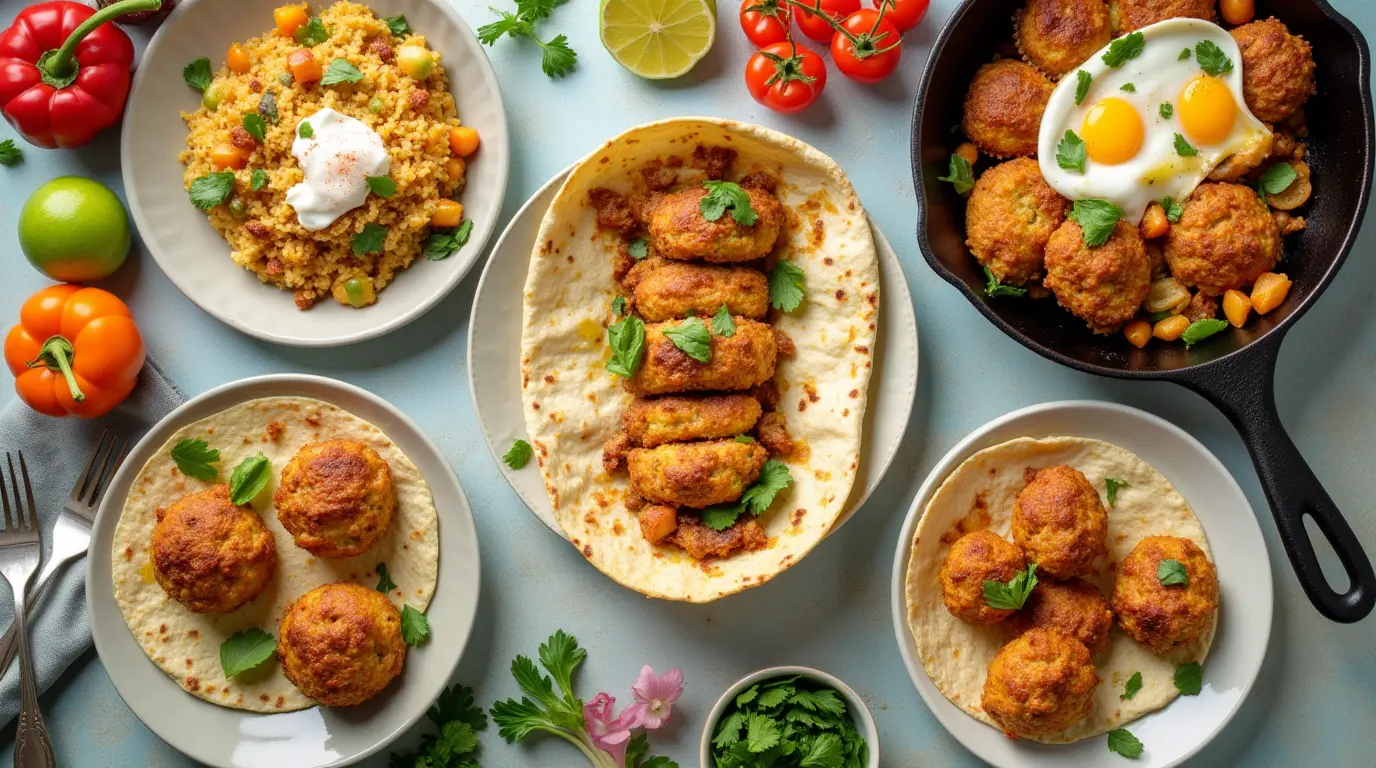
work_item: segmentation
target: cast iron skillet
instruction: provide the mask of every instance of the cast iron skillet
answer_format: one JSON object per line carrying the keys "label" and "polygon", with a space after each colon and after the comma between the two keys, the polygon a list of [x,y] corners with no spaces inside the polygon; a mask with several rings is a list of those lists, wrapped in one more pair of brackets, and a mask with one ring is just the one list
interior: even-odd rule
{"label": "cast iron skillet", "polygon": [[[946,174],[949,156],[958,141],[964,93],[975,72],[1011,34],[1011,15],[1023,0],[966,0],[948,21],[935,44],[917,97],[912,134],[912,160],[918,207],[918,241],[925,258],[936,273],[957,287],[984,316],[1021,344],[1054,361],[1082,371],[1117,378],[1173,381],[1195,390],[1219,407],[1238,429],[1251,454],[1287,552],[1308,597],[1323,615],[1338,622],[1355,622],[1366,616],[1376,603],[1376,573],[1349,525],[1286,433],[1274,405],[1273,374],[1283,337],[1332,279],[1348,253],[1364,215],[1371,186],[1373,131],[1368,45],[1355,27],[1323,0],[1259,1],[1256,19],[1273,14],[1314,45],[1318,91],[1305,105],[1310,133],[1307,160],[1313,170],[1307,230],[1287,238],[1281,268],[1294,283],[1283,306],[1241,329],[1231,329],[1188,350],[1182,345],[1153,344],[1137,351],[1120,336],[1097,337],[1053,301],[985,297],[983,274],[964,244],[964,203],[949,184],[936,180]],[[1304,525],[1307,515],[1333,546],[1351,584],[1339,593],[1326,581]]]}

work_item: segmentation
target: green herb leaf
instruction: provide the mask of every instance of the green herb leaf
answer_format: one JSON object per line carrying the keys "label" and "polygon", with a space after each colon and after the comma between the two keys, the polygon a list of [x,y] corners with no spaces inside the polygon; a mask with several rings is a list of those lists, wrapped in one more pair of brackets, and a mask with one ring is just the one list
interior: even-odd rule
{"label": "green herb leaf", "polygon": [[409,34],[410,30],[409,24],[403,14],[390,17],[383,18],[393,36],[401,37]]}
{"label": "green herb leaf", "polygon": [[1144,36],[1142,32],[1138,31],[1113,40],[1102,58],[1103,62],[1110,67],[1115,68],[1120,67],[1128,61],[1140,55],[1144,47]]}
{"label": "green herb leaf", "polygon": [[229,484],[230,502],[236,505],[244,505],[249,503],[265,489],[271,477],[271,462],[261,451],[256,455],[242,459],[232,472]]}
{"label": "green herb leaf", "polygon": [[784,312],[792,312],[800,306],[805,296],[805,280],[804,271],[794,263],[782,260],[775,263],[768,276],[768,287],[771,306]]}
{"label": "green herb leaf", "polygon": [[396,193],[396,183],[388,176],[366,176],[365,180],[370,190],[379,196],[385,198],[390,198]]}
{"label": "green herb leaf", "polygon": [[628,246],[628,250],[631,256],[638,261],[647,258],[648,254],[648,244],[645,238],[638,237],[631,241]]}
{"label": "green herb leaf", "polygon": [[645,340],[645,329],[643,321],[638,317],[630,315],[608,327],[608,340],[612,355],[606,364],[606,370],[624,378],[631,378],[639,368],[643,359]]}
{"label": "green herb leaf", "polygon": [[1173,105],[1167,102],[1161,104],[1159,107],[1159,113],[1162,119],[1168,120],[1172,118],[1173,114]]}
{"label": "green herb leaf", "polygon": [[1184,696],[1196,696],[1202,691],[1202,668],[1200,662],[1192,662],[1177,667],[1174,674],[1174,683],[1178,691]]}
{"label": "green herb leaf", "polygon": [[397,586],[392,580],[388,569],[385,563],[379,563],[376,567],[375,571],[379,578],[379,580],[375,588],[379,592],[385,594],[397,588]]}
{"label": "green herb leaf", "polygon": [[1183,333],[1180,338],[1184,341],[1187,347],[1198,343],[1225,330],[1228,326],[1227,321],[1220,319],[1205,319],[1191,323]]}
{"label": "green herb leaf", "polygon": [[744,226],[750,226],[756,223],[758,216],[752,206],[747,192],[741,187],[733,182],[709,180],[702,183],[708,192],[699,202],[699,210],[706,221],[717,221],[729,210],[737,224]]}
{"label": "green herb leaf", "polygon": [[1151,313],[1147,317],[1150,322],[1155,323],[1174,315],[1174,312],[1167,310]]}
{"label": "green herb leaf", "polygon": [[1177,154],[1182,157],[1186,157],[1197,156],[1199,153],[1198,149],[1189,144],[1183,135],[1176,133],[1174,136],[1174,147]]}
{"label": "green herb leaf", "polygon": [[363,76],[361,72],[347,60],[342,58],[337,58],[332,60],[326,69],[320,82],[322,86],[334,85],[342,82],[357,83],[362,80]]}
{"label": "green herb leaf", "polygon": [[1130,759],[1136,759],[1143,753],[1143,744],[1127,730],[1122,728],[1116,728],[1107,733],[1108,750]]}
{"label": "green herb leaf", "polygon": [[1130,93],[1135,93],[1136,89],[1134,84],[1130,82],[1123,84],[1120,88],[1120,90]]}
{"label": "green herb leaf", "polygon": [[728,747],[741,741],[741,731],[745,725],[746,717],[739,709],[719,721],[712,741],[713,745],[719,748]]}
{"label": "green herb leaf", "polygon": [[701,319],[694,317],[685,320],[677,326],[665,329],[664,334],[675,346],[693,360],[702,363],[711,362],[711,333]]}
{"label": "green herb leaf", "polygon": [[468,243],[474,225],[471,219],[465,219],[450,233],[437,232],[433,230],[426,243],[424,253],[427,259],[434,261],[443,260],[459,250]]}
{"label": "green herb leaf", "polygon": [[1098,247],[1108,240],[1112,234],[1117,223],[1123,217],[1123,210],[1109,201],[1096,199],[1074,201],[1070,217],[1080,225],[1084,243],[1090,247]]}
{"label": "green herb leaf", "polygon": [[274,656],[277,648],[276,637],[258,628],[254,627],[236,633],[225,639],[220,645],[219,654],[222,670],[226,677],[232,677],[259,666]]}
{"label": "green herb leaf", "polygon": [[1056,158],[1058,166],[1067,170],[1074,170],[1084,174],[1087,156],[1085,142],[1071,130],[1067,130],[1058,144]]}
{"label": "green herb leaf", "polygon": [[503,462],[513,470],[518,470],[524,467],[532,457],[533,453],[532,447],[528,442],[523,439],[515,439],[510,449],[502,457]]}
{"label": "green herb leaf", "polygon": [[814,740],[799,764],[800,768],[841,768],[844,760],[843,745],[841,738],[838,734],[830,733],[825,733],[820,735]]}
{"label": "green herb leaf", "polygon": [[386,228],[374,222],[368,222],[359,233],[355,234],[352,239],[352,253],[357,256],[380,253],[382,252],[387,232]]}
{"label": "green herb leaf", "polygon": [[742,434],[735,436],[734,441],[738,443],[747,444],[752,444],[757,442],[755,438],[749,435]]}
{"label": "green herb leaf", "polygon": [[1164,559],[1159,562],[1157,576],[1161,586],[1188,586],[1188,574],[1185,565],[1180,561],[1173,559]]}
{"label": "green herb leaf", "polygon": [[717,531],[723,531],[735,523],[744,510],[743,504],[737,503],[727,503],[710,506],[702,510],[700,516],[701,521],[704,525]]}
{"label": "green herb leaf", "polygon": [[175,444],[170,452],[171,456],[178,468],[184,475],[207,482],[214,481],[218,475],[218,469],[213,465],[221,460],[218,449],[211,449],[206,441],[198,439],[182,439]]}
{"label": "green herb leaf", "polygon": [[1199,42],[1195,47],[1195,53],[1196,61],[1207,74],[1217,76],[1232,70],[1233,64],[1221,48],[1211,41],[1205,40]]}
{"label": "green herb leaf", "polygon": [[1107,499],[1110,507],[1116,507],[1117,494],[1120,489],[1132,487],[1131,485],[1122,479],[1113,477],[1106,477],[1105,480]]}
{"label": "green herb leaf", "polygon": [[640,762],[648,755],[649,749],[649,742],[647,734],[643,731],[631,738],[627,745],[624,765],[628,768],[639,768]]}
{"label": "green herb leaf", "polygon": [[199,92],[204,92],[209,86],[212,81],[212,71],[210,61],[207,57],[202,57],[191,62],[184,68],[182,73],[184,81],[188,86]]}
{"label": "green herb leaf", "polygon": [[1143,685],[1142,674],[1137,670],[1126,682],[1123,694],[1120,695],[1120,700],[1131,700],[1141,689]]}
{"label": "green herb leaf", "polygon": [[639,768],[680,768],[676,762],[669,758],[661,756],[655,756],[649,758],[640,764]]}
{"label": "green herb leaf", "polygon": [[258,113],[274,124],[279,123],[278,98],[275,91],[269,90],[264,93],[259,102],[257,109]]}
{"label": "green herb leaf", "polygon": [[401,630],[404,641],[409,645],[414,647],[422,644],[428,639],[430,632],[429,622],[425,614],[406,603],[401,612]]}
{"label": "green herb leaf", "polygon": [[1178,222],[1183,215],[1183,206],[1177,202],[1170,196],[1167,196],[1160,201],[1160,203],[1168,220],[1173,223]]}
{"label": "green herb leaf", "polygon": [[573,69],[576,64],[577,54],[568,44],[566,35],[561,34],[546,42],[535,39],[536,43],[540,46],[542,54],[542,71],[551,78],[561,77]]}
{"label": "green herb leaf", "polygon": [[259,191],[268,184],[269,178],[266,172],[262,169],[254,169],[251,173],[251,182],[250,187],[252,191]]}
{"label": "green herb leaf", "polygon": [[711,331],[717,335],[728,338],[733,337],[736,331],[736,325],[732,316],[727,306],[723,304],[711,319]]}
{"label": "green herb leaf", "polygon": [[297,132],[299,137],[308,139],[313,138],[314,134],[313,128],[308,121],[304,121],[299,124]]}
{"label": "green herb leaf", "polygon": [[625,297],[617,295],[611,302],[611,308],[614,314],[618,316],[625,316],[627,313],[627,301]]}
{"label": "green herb leaf", "polygon": [[1191,50],[1188,48],[1184,48],[1180,53],[1177,60],[1180,61],[1188,60],[1191,55]]}
{"label": "green herb leaf", "polygon": [[330,38],[331,32],[319,17],[311,17],[305,25],[298,27],[294,34],[295,40],[300,44],[307,47],[312,47],[322,44]]}
{"label": "green herb leaf", "polygon": [[1016,610],[1021,609],[1037,584],[1036,563],[1027,565],[1026,570],[1021,571],[1006,584],[991,579],[983,582],[983,594],[986,604],[993,608],[1003,610]]}
{"label": "green herb leaf", "polygon": [[774,720],[762,714],[751,714],[747,720],[746,743],[751,753],[759,754],[779,744],[781,737],[781,730]]}
{"label": "green herb leaf", "polygon": [[985,292],[987,296],[992,298],[999,297],[1010,297],[1015,298],[1024,296],[1027,292],[1025,288],[1017,286],[1002,284],[1000,280],[996,277],[988,267],[982,267],[986,281]]}
{"label": "green herb leaf", "polygon": [[1258,181],[1257,189],[1263,196],[1279,194],[1285,191],[1295,180],[1297,175],[1294,169],[1288,162],[1277,162],[1267,168]]}
{"label": "green herb leaf", "polygon": [[1084,101],[1090,89],[1092,82],[1092,77],[1086,70],[1077,70],[1076,74],[1077,80],[1074,103],[1078,106]]}
{"label": "green herb leaf", "polygon": [[23,152],[15,143],[13,139],[6,139],[0,142],[0,165],[7,167],[15,167],[23,162]]}
{"label": "green herb leaf", "polygon": [[242,123],[243,127],[250,135],[259,142],[263,142],[265,138],[266,124],[264,118],[260,115],[256,113],[246,113],[243,118]]}
{"label": "green herb leaf", "polygon": [[235,180],[235,175],[233,171],[221,171],[199,177],[193,181],[189,189],[190,200],[194,206],[203,211],[207,211],[225,202],[233,192]]}
{"label": "green herb leaf", "polygon": [[963,195],[972,189],[974,185],[973,173],[970,163],[961,155],[953,153],[950,157],[948,175],[944,177],[938,177],[938,181],[951,183],[958,194]]}
{"label": "green herb leaf", "polygon": [[740,499],[741,502],[749,512],[757,517],[765,512],[773,503],[777,494],[791,485],[792,481],[791,474],[786,464],[775,459],[770,459],[765,462],[755,483],[745,490]]}

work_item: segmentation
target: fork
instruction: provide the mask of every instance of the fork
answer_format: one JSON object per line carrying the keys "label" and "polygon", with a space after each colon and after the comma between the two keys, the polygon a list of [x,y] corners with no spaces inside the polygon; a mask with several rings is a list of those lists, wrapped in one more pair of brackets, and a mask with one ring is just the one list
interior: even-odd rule
{"label": "fork", "polygon": [[[76,482],[63,510],[54,527],[52,552],[35,579],[29,594],[26,609],[31,613],[33,608],[41,599],[56,572],[65,564],[86,554],[89,547],[95,513],[110,480],[123,461],[128,447],[128,443],[104,430],[84,470]],[[8,670],[17,648],[15,627],[13,623],[0,640],[0,677]]]}
{"label": "fork", "polygon": [[23,454],[19,451],[19,462],[25,493],[21,498],[13,457],[6,452],[10,486],[14,496],[14,509],[12,514],[10,496],[5,490],[3,471],[0,471],[0,500],[4,514],[4,528],[0,533],[0,573],[10,584],[14,600],[15,628],[18,640],[21,680],[20,684],[21,706],[17,721],[14,761],[15,768],[56,768],[49,738],[37,702],[37,688],[30,652],[26,615],[26,590],[40,562],[41,546],[37,520],[37,511]]}

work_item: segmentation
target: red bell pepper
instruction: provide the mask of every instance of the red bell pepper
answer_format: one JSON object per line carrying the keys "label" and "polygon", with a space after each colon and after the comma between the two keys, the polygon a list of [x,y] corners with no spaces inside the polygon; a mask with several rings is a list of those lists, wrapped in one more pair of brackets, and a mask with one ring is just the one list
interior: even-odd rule
{"label": "red bell pepper", "polygon": [[71,148],[82,146],[120,119],[130,87],[134,48],[128,36],[109,21],[126,13],[160,8],[161,0],[123,0],[97,12],[77,2],[59,0],[35,4],[20,12],[11,27],[0,33],[0,112],[26,139],[37,146]]}

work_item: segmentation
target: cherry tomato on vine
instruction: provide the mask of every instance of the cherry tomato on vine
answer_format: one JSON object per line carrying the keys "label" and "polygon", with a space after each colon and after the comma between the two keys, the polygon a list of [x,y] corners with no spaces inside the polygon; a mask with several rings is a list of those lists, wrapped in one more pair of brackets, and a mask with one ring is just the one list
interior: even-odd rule
{"label": "cherry tomato on vine", "polygon": [[[792,7],[793,16],[799,27],[808,38],[823,43],[830,41],[835,32],[834,27],[820,16],[802,9],[796,6]],[[860,0],[800,0],[803,4],[821,11],[838,22],[860,9]]]}
{"label": "cherry tomato on vine", "polygon": [[747,90],[756,101],[777,112],[784,114],[795,113],[812,104],[824,90],[827,74],[824,60],[816,52],[790,42],[782,42],[765,46],[748,59],[745,75]]}
{"label": "cherry tomato on vine", "polygon": [[742,29],[750,42],[759,48],[788,40],[791,20],[787,10],[776,0],[743,0],[740,9],[739,18]]}
{"label": "cherry tomato on vine", "polygon": [[[901,31],[906,32],[919,24],[925,16],[929,8],[930,0],[888,0],[889,6],[884,15],[885,19],[891,22]],[[880,9],[885,0],[872,0],[876,10]]]}
{"label": "cherry tomato on vine", "polygon": [[833,38],[830,46],[834,63],[842,74],[855,81],[867,84],[877,83],[888,77],[897,68],[902,52],[902,38],[898,28],[886,18],[880,18],[879,12],[871,9],[862,9],[849,15],[841,24],[849,36],[838,31]]}

